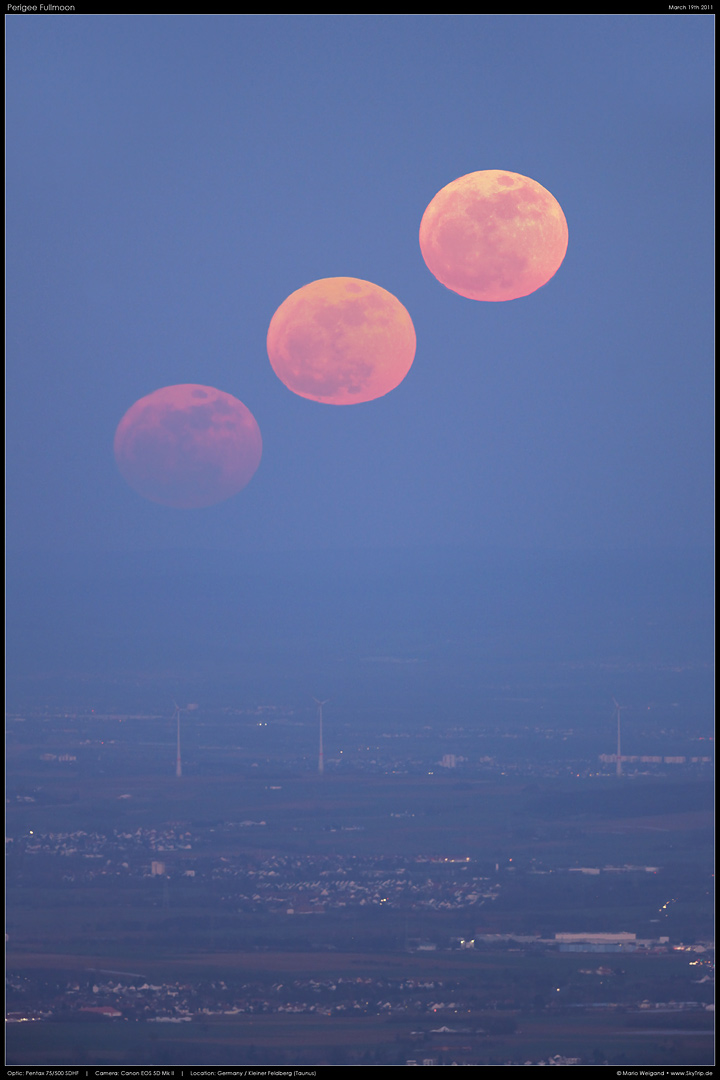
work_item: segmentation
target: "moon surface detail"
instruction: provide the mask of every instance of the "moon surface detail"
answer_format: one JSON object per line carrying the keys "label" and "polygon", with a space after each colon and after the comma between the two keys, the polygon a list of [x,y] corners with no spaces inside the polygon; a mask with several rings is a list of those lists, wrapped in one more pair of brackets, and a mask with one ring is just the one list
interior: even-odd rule
{"label": "moon surface detail", "polygon": [[520,174],[499,170],[488,170],[471,173],[456,179],[438,192],[426,209],[420,225],[420,248],[428,269],[446,287],[467,298],[493,302],[511,300],[531,294],[552,279],[564,259],[568,243],[568,227],[563,211],[554,196],[537,182]]}
{"label": "moon surface detail", "polygon": [[299,396],[326,404],[347,405],[370,401],[389,393],[405,378],[413,362],[416,348],[416,336],[410,314],[395,296],[374,283],[350,277],[318,279],[293,292],[280,306],[272,317],[267,336],[268,356],[275,373],[288,388]]}
{"label": "moon surface detail", "polygon": [[130,486],[146,499],[171,507],[184,508],[206,507],[230,498],[248,484],[259,464],[262,452],[262,440],[258,424],[249,409],[235,397],[212,387],[193,384],[180,384],[161,388],[135,402],[119,422],[114,439],[114,453],[119,470]]}

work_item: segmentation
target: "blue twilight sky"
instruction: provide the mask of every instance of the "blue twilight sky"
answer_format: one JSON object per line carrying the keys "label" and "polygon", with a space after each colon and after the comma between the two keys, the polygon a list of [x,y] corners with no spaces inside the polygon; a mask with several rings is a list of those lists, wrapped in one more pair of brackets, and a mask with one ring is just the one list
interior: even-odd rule
{"label": "blue twilight sky", "polygon": [[[438,545],[533,549],[705,547],[713,542],[713,19],[652,16],[98,15],[7,18],[7,536],[10,549],[102,552],[183,547],[238,551]],[[486,304],[461,298],[435,281],[420,256],[417,231],[426,206],[439,189],[465,172],[503,168],[533,177],[557,197],[569,222],[569,251],[557,275],[534,295],[508,303]],[[323,406],[295,396],[273,375],[264,345],[270,317],[289,292],[329,275],[367,278],[396,295],[413,317],[419,343],[415,363],[402,385],[381,400],[351,407]],[[115,427],[132,402],[162,386],[183,381],[213,385],[240,398],[255,415],[264,437],[264,458],[251,484],[235,498],[206,510],[177,511],[142,500],[120,477],[111,452]]]}

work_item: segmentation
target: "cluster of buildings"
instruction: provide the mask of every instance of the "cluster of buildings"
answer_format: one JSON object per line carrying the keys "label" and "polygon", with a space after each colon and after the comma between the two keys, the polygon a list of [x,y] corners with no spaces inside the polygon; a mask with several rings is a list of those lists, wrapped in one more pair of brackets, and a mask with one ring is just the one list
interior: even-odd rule
{"label": "cluster of buildings", "polygon": [[[387,1015],[391,1013],[408,1013],[431,1016],[469,1010],[461,988],[436,979],[380,979],[360,976],[325,978],[298,978],[281,981],[228,984],[222,980],[191,985],[177,982],[152,984],[145,977],[59,981],[51,985],[43,979],[9,975],[8,994],[12,1006],[7,1020],[119,1019],[182,1023],[206,1018],[250,1014],[310,1014],[332,1016]],[[32,1006],[23,1010],[16,1008],[21,998],[32,998]]]}
{"label": "cluster of buildings", "polygon": [[[709,756],[665,755],[629,755],[621,754],[620,759],[621,764],[670,765],[683,765],[687,764],[700,765],[710,765],[713,759]],[[602,764],[617,764],[618,758],[617,754],[600,754],[599,759]]]}
{"label": "cluster of buildings", "polygon": [[[331,1017],[399,1015],[444,1020],[442,1027],[424,1029],[424,1036],[462,1030],[482,1035],[488,1033],[482,1029],[449,1027],[478,1014],[478,1003],[473,987],[467,982],[425,978],[376,978],[357,976],[286,978],[282,980],[224,981],[186,983],[174,981],[152,983],[146,976],[116,973],[113,978],[102,978],[98,971],[85,978],[49,981],[46,977],[7,975],[8,1022],[51,1020],[122,1020],[161,1023],[185,1023],[213,1017],[270,1014],[313,1014]],[[712,1009],[711,1005],[699,1000],[663,1002],[644,1000],[621,1005],[625,1010],[682,1012]],[[619,1003],[583,999],[575,1002],[562,1001],[563,1007],[587,1009],[618,1009]],[[518,1004],[504,999],[483,1002],[480,1012],[506,1014]],[[598,976],[601,980],[614,973],[609,967],[591,971],[580,970],[581,974]],[[633,935],[584,935],[585,939],[629,937]],[[584,936],[558,934],[556,938]]]}
{"label": "cluster of buildings", "polygon": [[89,881],[102,877],[161,878],[168,883],[182,883],[186,889],[206,881],[222,882],[224,889],[219,902],[253,910],[265,909],[288,914],[321,914],[332,908],[396,906],[441,911],[456,910],[497,900],[499,886],[494,880],[480,875],[468,859],[435,859],[431,862],[422,857],[393,857],[390,861],[372,856],[310,855],[265,855],[236,857],[198,853],[198,837],[183,826],[160,829],[139,828],[131,832],[114,830],[108,834],[80,831],[69,833],[28,834],[6,840],[6,851],[25,856],[54,855],[63,860],[58,865],[63,881]]}

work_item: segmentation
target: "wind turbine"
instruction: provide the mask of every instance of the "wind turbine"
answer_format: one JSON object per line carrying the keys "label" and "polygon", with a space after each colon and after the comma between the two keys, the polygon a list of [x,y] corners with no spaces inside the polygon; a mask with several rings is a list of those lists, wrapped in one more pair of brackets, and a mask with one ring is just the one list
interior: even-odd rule
{"label": "wind turbine", "polygon": [[176,777],[181,778],[182,772],[180,730],[180,713],[183,711],[189,712],[198,709],[198,704],[188,704],[183,710],[174,701],[175,711],[174,715],[177,717],[177,743],[176,766]]}
{"label": "wind turbine", "polygon": [[323,701],[313,698],[318,707],[319,733],[319,751],[318,770],[319,774],[323,774],[324,770],[323,738],[322,715],[322,708],[324,704],[328,703],[329,699]]}
{"label": "wind turbine", "polygon": [[622,776],[621,738],[620,717],[621,710],[628,707],[626,706],[622,706],[612,697],[617,717],[617,743],[616,766],[616,774],[618,777]]}
{"label": "wind turbine", "polygon": [[181,709],[175,702],[175,713],[177,720],[177,743],[176,766],[176,777],[181,778],[182,776],[181,750],[180,735],[180,717]]}

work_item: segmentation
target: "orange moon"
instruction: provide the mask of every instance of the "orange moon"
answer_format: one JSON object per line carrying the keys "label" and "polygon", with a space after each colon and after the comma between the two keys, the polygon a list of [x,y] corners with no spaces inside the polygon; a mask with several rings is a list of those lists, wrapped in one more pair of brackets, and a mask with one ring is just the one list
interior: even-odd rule
{"label": "orange moon", "polygon": [[562,263],[568,246],[568,227],[563,211],[554,196],[537,182],[520,174],[499,170],[486,170],[465,175],[448,184],[432,199],[423,216],[420,228],[420,248],[428,269],[446,287],[467,298],[493,302],[511,300],[531,294],[549,281]]}
{"label": "orange moon", "polygon": [[404,379],[414,360],[416,345],[414,326],[407,310],[391,293],[371,282],[349,277],[318,279],[292,293],[280,306],[272,317],[267,336],[268,356],[275,373],[288,388],[299,396],[327,404],[346,405],[369,401],[388,394]]}
{"label": "orange moon", "polygon": [[257,422],[245,405],[235,397],[211,387],[193,384],[182,384],[163,387],[140,399],[125,413],[117,428],[114,441],[114,453],[119,470],[130,486],[143,497],[166,506],[181,508],[198,508],[213,505],[234,495],[249,483],[259,464],[262,452],[262,440]]}

